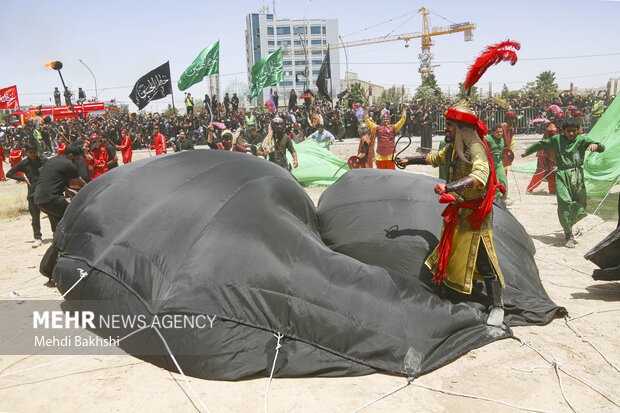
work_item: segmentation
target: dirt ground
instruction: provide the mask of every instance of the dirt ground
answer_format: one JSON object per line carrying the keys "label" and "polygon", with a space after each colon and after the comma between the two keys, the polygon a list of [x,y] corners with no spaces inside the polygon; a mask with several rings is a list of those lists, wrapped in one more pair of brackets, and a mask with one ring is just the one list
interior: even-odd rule
{"label": "dirt ground", "polygon": [[[595,265],[585,260],[582,256],[617,226],[617,186],[597,214],[588,216],[577,225],[583,230],[575,249],[563,247],[563,234],[557,218],[555,196],[548,194],[545,182],[534,195],[525,195],[524,190],[531,176],[511,172],[509,178],[509,209],[531,235],[537,248],[536,259],[544,287],[556,303],[567,308],[571,317],[592,313],[570,323],[584,339],[571,330],[564,319],[557,319],[545,327],[514,327],[513,331],[518,340],[502,340],[472,351],[444,367],[421,377],[408,386],[365,409],[369,412],[392,411],[446,412],[465,411],[516,411],[513,407],[490,401],[443,393],[438,390],[487,398],[538,411],[571,412],[570,404],[578,411],[620,412],[620,392],[617,385],[620,374],[620,347],[617,343],[620,336],[620,282],[595,281],[590,277]],[[128,355],[116,356],[0,356],[0,411],[167,411],[189,412],[201,409],[199,402],[180,375],[160,368]],[[352,411],[406,383],[406,378],[384,374],[375,374],[361,377],[278,379],[272,380],[268,398],[268,410],[272,412],[306,411],[329,412]],[[28,211],[17,216],[0,218],[1,250],[0,299],[61,299],[57,289],[44,286],[46,279],[38,273],[39,263],[52,237],[47,217],[42,222],[45,246],[34,249]],[[242,412],[263,410],[267,378],[228,382],[189,378],[191,385],[210,412]],[[0,202],[9,203],[20,194],[25,198],[25,185],[12,182],[0,182]],[[522,149],[539,137],[533,135],[517,136],[515,147],[515,165],[521,165],[536,158],[520,159]],[[348,140],[334,144],[332,151],[343,160],[355,153],[358,141]],[[418,166],[407,168],[406,173],[422,173],[436,176],[437,171],[429,167]],[[307,192],[316,203],[324,188],[307,188]],[[602,200],[591,199],[587,210],[591,214]],[[419,138],[415,138],[406,155],[419,145]],[[134,158],[149,157],[148,152],[138,151]],[[594,349],[593,344],[608,358],[609,363]],[[438,145],[439,137],[435,137],[434,146]]]}

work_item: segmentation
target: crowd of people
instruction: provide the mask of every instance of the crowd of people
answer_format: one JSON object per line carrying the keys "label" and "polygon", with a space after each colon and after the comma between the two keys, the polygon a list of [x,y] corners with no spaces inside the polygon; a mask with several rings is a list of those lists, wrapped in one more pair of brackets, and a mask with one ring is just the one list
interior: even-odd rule
{"label": "crowd of people", "polygon": [[[119,151],[123,164],[131,163],[133,149],[146,148],[158,155],[192,149],[197,145],[208,145],[211,149],[245,152],[264,157],[289,170],[298,166],[294,143],[313,138],[326,150],[337,140],[348,138],[361,139],[357,155],[360,166],[393,169],[400,164],[394,161],[396,136],[422,136],[418,152],[425,156],[431,151],[438,115],[446,129],[446,121],[443,115],[454,103],[451,99],[435,104],[402,103],[398,108],[387,104],[365,106],[343,96],[334,107],[309,97],[298,102],[291,97],[288,108],[280,112],[239,108],[239,98],[235,95],[231,98],[226,94],[221,104],[216,96],[206,96],[202,112],[194,111],[194,100],[188,92],[185,101],[187,110],[185,115],[149,113],[119,113],[106,117],[100,116],[52,121],[48,118],[35,117],[22,125],[6,125],[0,129],[1,157],[8,159],[11,169],[6,177],[26,182],[28,186],[28,201],[36,246],[40,245],[39,211],[47,212],[54,230],[66,206],[64,189],[77,190],[85,184],[119,165]],[[497,178],[505,190],[496,196],[506,201],[508,184],[502,158],[505,147],[512,150],[520,112],[527,110],[545,119],[543,143],[564,131],[563,121],[567,119],[579,126],[578,133],[582,133],[585,115],[600,116],[610,99],[598,99],[593,96],[575,96],[564,91],[554,100],[515,98],[508,102],[492,100],[469,102],[482,121],[492,113],[493,117],[484,122],[491,127],[486,137],[497,173]],[[526,191],[531,192],[546,179],[550,193],[557,193],[559,208],[564,211],[560,217],[569,245],[572,238],[569,223],[575,220],[570,216],[581,216],[584,211],[571,213],[570,199],[564,182],[561,191],[556,189],[557,162],[557,150],[564,157],[565,149],[537,143],[538,169]],[[51,184],[45,184],[47,195],[35,196],[39,173],[48,157],[64,156],[72,161],[65,161]],[[447,179],[445,166],[441,166],[440,177]],[[445,152],[448,141],[443,140],[439,149]],[[287,151],[294,160],[292,166],[287,159]],[[0,179],[6,179],[3,171],[0,167]],[[503,109],[507,102],[512,109]],[[584,203],[580,195],[579,206]]]}
{"label": "crowd of people", "polygon": [[[299,166],[294,143],[314,138],[326,150],[338,139],[359,138],[358,152],[348,161],[357,167],[389,169],[415,164],[443,168],[439,176],[445,180],[435,186],[435,191],[447,205],[441,240],[425,263],[434,275],[434,282],[448,287],[449,294],[468,295],[472,293],[474,273],[483,278],[487,297],[488,325],[501,326],[503,322],[503,290],[505,283],[494,248],[492,234],[492,206],[495,199],[506,200],[507,185],[504,154],[512,152],[518,120],[524,111],[546,119],[542,139],[524,150],[522,157],[538,152],[538,169],[526,191],[533,191],[543,178],[548,178],[549,190],[557,195],[559,220],[565,235],[566,247],[575,248],[573,226],[585,216],[586,196],[582,165],[586,151],[604,151],[604,146],[582,135],[584,114],[597,115],[594,107],[587,106],[591,101],[562,92],[554,101],[514,99],[507,104],[501,101],[471,102],[466,106],[457,106],[451,101],[428,105],[412,103],[368,105],[355,102],[343,95],[336,106],[324,105],[310,97],[299,106],[292,98],[287,110],[279,112],[251,110],[246,111],[238,107],[238,98],[225,96],[222,104],[214,97],[205,96],[205,111],[194,111],[194,100],[188,92],[185,99],[186,114],[135,114],[123,113],[109,117],[91,117],[53,122],[48,118],[31,119],[24,125],[3,128],[0,138],[3,157],[7,151],[11,167],[6,177],[28,184],[27,197],[34,237],[33,248],[41,245],[40,211],[47,213],[53,233],[68,206],[67,197],[74,195],[89,182],[119,165],[119,150],[124,164],[132,162],[132,149],[146,147],[157,155],[194,149],[194,145],[206,145],[215,150],[246,152],[263,157],[288,170]],[[406,136],[419,135],[421,139],[417,156],[401,158],[396,153],[396,138],[398,134]],[[433,131],[437,129],[438,115],[446,135],[438,152],[431,153]],[[288,163],[287,152],[292,156],[293,164]],[[606,101],[595,107],[604,109]]]}

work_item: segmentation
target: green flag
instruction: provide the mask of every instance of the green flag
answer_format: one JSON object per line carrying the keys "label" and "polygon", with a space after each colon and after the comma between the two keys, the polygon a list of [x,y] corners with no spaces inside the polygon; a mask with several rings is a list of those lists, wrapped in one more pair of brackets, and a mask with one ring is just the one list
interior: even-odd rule
{"label": "green flag", "polygon": [[215,74],[219,74],[219,40],[217,42],[204,49],[193,62],[184,72],[181,76],[178,82],[178,88],[182,91],[199,82],[207,75]]}
{"label": "green flag", "polygon": [[251,79],[252,87],[250,97],[250,99],[258,95],[263,88],[267,86],[273,85],[283,80],[283,71],[282,48],[279,49],[270,54],[262,59],[253,66],[251,70]]}

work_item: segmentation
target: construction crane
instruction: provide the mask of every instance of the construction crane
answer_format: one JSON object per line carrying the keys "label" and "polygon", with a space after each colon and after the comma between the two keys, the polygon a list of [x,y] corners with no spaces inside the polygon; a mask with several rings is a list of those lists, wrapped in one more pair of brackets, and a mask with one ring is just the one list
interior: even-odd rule
{"label": "construction crane", "polygon": [[[430,27],[430,20],[428,16],[429,10],[423,7],[417,11],[422,13],[423,27],[422,32],[416,32],[401,34],[391,35],[354,41],[337,43],[328,45],[332,49],[336,49],[361,46],[396,41],[405,41],[405,47],[408,48],[410,39],[421,38],[421,52],[418,57],[420,62],[418,70],[423,80],[427,74],[434,72],[432,68],[440,66],[432,64],[433,55],[430,48],[434,45],[432,37],[442,35],[460,32],[464,32],[464,41],[473,41],[473,31],[477,26],[472,22],[454,23],[447,27]],[[327,46],[319,46],[306,49],[307,50],[300,49],[285,51],[283,56],[304,54],[319,51],[327,50]]]}

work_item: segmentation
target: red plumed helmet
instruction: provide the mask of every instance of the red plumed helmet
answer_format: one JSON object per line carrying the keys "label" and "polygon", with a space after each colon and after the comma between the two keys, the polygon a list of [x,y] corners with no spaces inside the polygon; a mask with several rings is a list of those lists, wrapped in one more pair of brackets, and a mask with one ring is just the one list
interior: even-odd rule
{"label": "red plumed helmet", "polygon": [[577,110],[572,113],[572,115],[575,119],[576,118],[582,115],[582,112],[578,110]]}
{"label": "red plumed helmet", "polygon": [[510,61],[511,65],[515,65],[517,61],[517,55],[515,50],[520,50],[520,44],[517,42],[506,40],[506,41],[493,45],[487,47],[476,60],[469,70],[463,86],[465,90],[469,90],[472,86],[476,84],[481,77],[490,66],[497,64],[503,61]]}
{"label": "red plumed helmet", "polygon": [[510,110],[506,112],[505,117],[516,117],[516,115],[515,111],[511,110]]}

